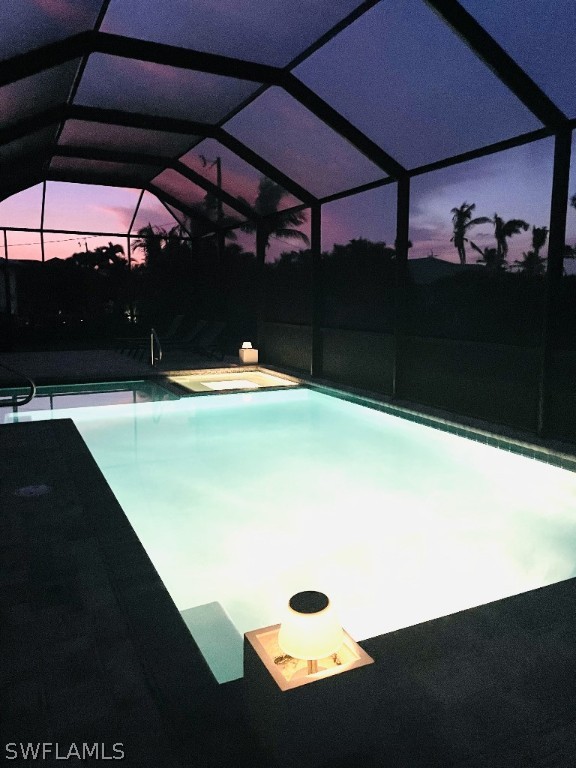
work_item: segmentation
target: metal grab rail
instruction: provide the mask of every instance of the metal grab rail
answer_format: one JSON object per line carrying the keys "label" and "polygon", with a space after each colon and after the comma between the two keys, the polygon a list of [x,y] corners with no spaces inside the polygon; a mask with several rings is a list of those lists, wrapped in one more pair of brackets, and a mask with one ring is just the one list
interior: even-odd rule
{"label": "metal grab rail", "polygon": [[[163,356],[161,344],[157,333],[154,328],[151,328],[150,335],[150,361],[152,366],[161,361]],[[158,349],[158,357],[155,357],[155,342]]]}
{"label": "metal grab rail", "polygon": [[7,399],[0,400],[0,407],[12,406],[13,407],[20,407],[25,405],[33,399],[36,393],[36,385],[32,379],[25,374],[10,367],[5,364],[0,362],[0,367],[1,367],[8,371],[24,378],[28,383],[30,390],[28,394],[21,400],[19,401],[17,395]]}

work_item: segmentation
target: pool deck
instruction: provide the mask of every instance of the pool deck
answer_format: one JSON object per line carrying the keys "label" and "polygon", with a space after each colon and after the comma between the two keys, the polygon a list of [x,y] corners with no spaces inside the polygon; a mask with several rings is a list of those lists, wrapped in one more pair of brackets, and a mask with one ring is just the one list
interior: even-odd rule
{"label": "pool deck", "polygon": [[[274,768],[278,762],[261,747],[246,718],[242,679],[219,687],[113,494],[71,420],[0,425],[0,753],[5,754],[5,743],[58,743],[65,752],[71,744],[105,744],[109,755],[114,744],[121,743],[125,754],[122,764],[136,768]],[[367,738],[350,745],[350,754],[317,768],[573,768],[576,762],[576,578],[364,641],[360,644],[373,658],[367,695],[356,715],[369,725]],[[62,766],[51,754],[42,765]]]}

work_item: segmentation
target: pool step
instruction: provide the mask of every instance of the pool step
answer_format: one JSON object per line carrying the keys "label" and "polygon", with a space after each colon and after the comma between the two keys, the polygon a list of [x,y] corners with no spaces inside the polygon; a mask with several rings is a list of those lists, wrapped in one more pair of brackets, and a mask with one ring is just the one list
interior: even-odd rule
{"label": "pool step", "polygon": [[218,682],[223,683],[243,677],[243,639],[228,615],[219,602],[211,602],[206,604],[183,610],[181,614],[189,630]]}

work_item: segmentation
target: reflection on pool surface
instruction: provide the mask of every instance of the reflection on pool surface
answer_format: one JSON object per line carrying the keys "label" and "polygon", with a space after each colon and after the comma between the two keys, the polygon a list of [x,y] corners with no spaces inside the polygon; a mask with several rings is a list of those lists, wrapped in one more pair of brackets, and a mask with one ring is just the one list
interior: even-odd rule
{"label": "reflection on pool surface", "polygon": [[[18,406],[17,411],[21,413],[31,411],[39,411],[119,404],[138,403],[160,400],[177,399],[177,396],[153,381],[139,380],[140,381],[104,382],[81,384],[69,384],[38,386],[35,397],[24,406]],[[13,388],[11,389],[0,389],[0,400],[4,401],[14,397],[21,398],[29,392],[24,388]],[[8,405],[0,408],[0,414],[13,410],[13,406]]]}
{"label": "reflection on pool surface", "polygon": [[[346,630],[358,640],[574,576],[576,474],[308,389],[292,389],[62,411],[53,415],[73,418],[201,647],[211,646],[209,662],[220,681],[242,675],[242,633],[278,622],[285,601],[296,591],[315,588],[332,596]],[[33,418],[51,418],[49,412],[29,414]]]}

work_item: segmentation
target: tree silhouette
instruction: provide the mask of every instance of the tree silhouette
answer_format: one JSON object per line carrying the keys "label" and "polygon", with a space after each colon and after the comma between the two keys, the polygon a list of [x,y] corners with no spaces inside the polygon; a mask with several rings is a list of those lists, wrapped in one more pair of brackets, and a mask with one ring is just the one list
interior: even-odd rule
{"label": "tree silhouette", "polygon": [[[278,211],[281,200],[288,193],[282,187],[263,175],[260,180],[256,199],[253,207],[254,213],[263,218],[265,248],[268,248],[271,236],[291,240],[297,240],[304,244],[309,246],[309,240],[306,234],[302,232],[297,228],[306,222],[306,214],[302,211]],[[242,231],[250,234],[255,232],[257,228],[255,221],[247,221],[241,227]],[[249,205],[246,200],[242,200],[245,204]]]}
{"label": "tree silhouette", "polygon": [[110,242],[105,246],[99,246],[93,250],[78,251],[66,260],[76,266],[88,269],[99,270],[103,272],[111,268],[122,268],[128,265],[124,255],[124,248],[119,244],[114,244]]}
{"label": "tree silhouette", "polygon": [[496,241],[496,245],[499,258],[502,264],[506,261],[508,250],[508,240],[513,236],[523,231],[528,231],[529,225],[526,221],[518,219],[513,219],[506,221],[502,219],[499,215],[495,213],[493,219],[491,220],[494,225],[494,234]]}
{"label": "tree silhouette", "polygon": [[505,270],[507,265],[506,265],[505,260],[499,252],[497,248],[491,247],[486,247],[483,249],[478,246],[473,242],[470,242],[471,247],[479,253],[481,258],[476,260],[479,263],[484,263],[489,271],[492,273],[500,272]]}
{"label": "tree silhouette", "polygon": [[163,249],[168,241],[169,235],[167,231],[162,227],[154,226],[150,223],[138,230],[138,237],[134,242],[133,246],[134,250],[141,250],[144,254],[146,266],[156,266],[162,255]]}
{"label": "tree silhouette", "polygon": [[[207,192],[203,199],[200,203],[194,203],[189,206],[190,210],[196,212],[198,216],[187,217],[187,223],[189,231],[202,230],[210,231],[210,222],[217,223],[218,227],[224,227],[238,223],[239,220],[235,217],[224,212],[223,206],[221,201],[215,193]],[[233,241],[237,239],[236,232],[232,229],[226,229],[224,233],[225,239]]]}
{"label": "tree silhouette", "polygon": [[461,265],[466,263],[466,256],[465,243],[469,241],[466,236],[469,230],[474,226],[490,222],[490,218],[484,217],[472,218],[472,214],[475,209],[476,205],[463,202],[460,206],[451,209],[453,228],[453,235],[451,239],[457,249]]}
{"label": "tree silhouette", "polygon": [[540,227],[532,226],[532,239],[531,250],[523,253],[523,259],[520,261],[516,260],[515,262],[518,266],[521,272],[531,275],[544,275],[546,259],[540,256],[540,251],[545,244],[548,236],[548,228],[544,226]]}

